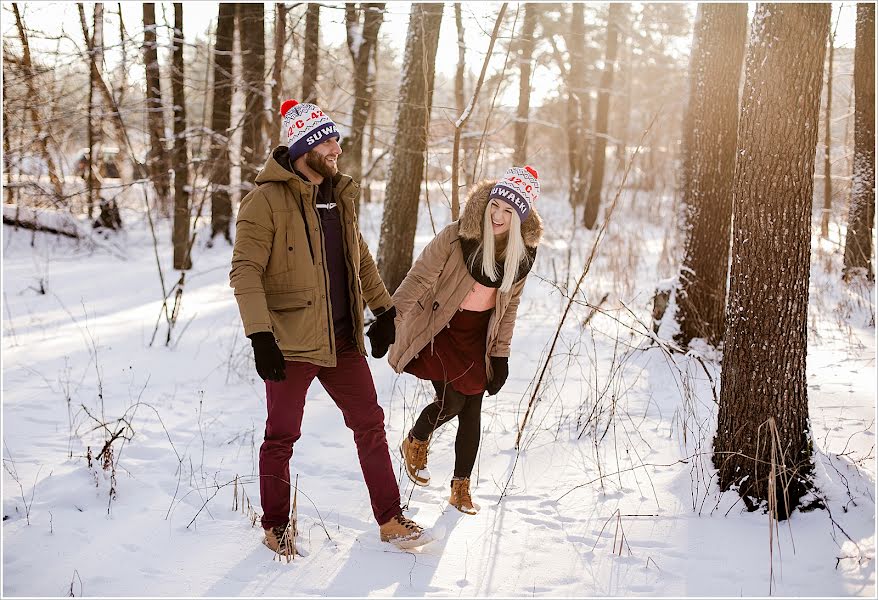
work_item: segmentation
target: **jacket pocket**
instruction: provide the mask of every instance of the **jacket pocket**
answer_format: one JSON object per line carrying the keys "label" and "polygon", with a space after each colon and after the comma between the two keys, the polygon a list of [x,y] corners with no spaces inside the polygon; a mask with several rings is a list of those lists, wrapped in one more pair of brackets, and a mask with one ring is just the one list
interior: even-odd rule
{"label": "jacket pocket", "polygon": [[315,288],[311,287],[306,289],[298,290],[280,290],[274,291],[266,288],[266,299],[269,310],[282,311],[313,306],[315,293]]}
{"label": "jacket pocket", "polygon": [[281,350],[295,353],[312,352],[318,350],[320,345],[318,311],[315,303],[316,287],[294,290],[286,289],[266,289],[266,300],[275,333]]}

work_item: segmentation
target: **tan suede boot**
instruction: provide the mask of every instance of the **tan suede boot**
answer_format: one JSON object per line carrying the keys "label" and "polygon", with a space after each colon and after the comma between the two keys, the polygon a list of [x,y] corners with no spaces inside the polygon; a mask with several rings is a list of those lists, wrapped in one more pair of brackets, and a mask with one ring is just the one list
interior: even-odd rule
{"label": "tan suede boot", "polygon": [[387,542],[404,549],[417,547],[430,543],[434,539],[419,525],[401,514],[394,517],[384,524],[380,525],[380,537],[383,542]]}
{"label": "tan suede boot", "polygon": [[294,551],[294,546],[292,538],[293,533],[290,529],[289,525],[280,525],[268,529],[264,529],[264,536],[263,543],[274,552],[283,556],[290,556]]}
{"label": "tan suede boot", "polygon": [[430,478],[430,473],[427,467],[428,442],[419,440],[408,434],[403,440],[400,446],[400,453],[406,468],[406,473],[413,483],[420,486],[425,486],[429,484]]}
{"label": "tan suede boot", "polygon": [[477,514],[480,508],[478,505],[473,503],[470,491],[470,478],[463,478],[459,479],[455,478],[451,482],[451,493],[449,503],[463,513],[472,515]]}

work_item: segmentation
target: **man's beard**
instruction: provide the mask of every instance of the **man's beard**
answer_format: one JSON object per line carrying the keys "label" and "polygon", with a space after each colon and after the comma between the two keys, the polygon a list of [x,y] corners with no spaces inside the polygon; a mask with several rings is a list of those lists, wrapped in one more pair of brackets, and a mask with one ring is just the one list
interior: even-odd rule
{"label": "man's beard", "polygon": [[326,161],[324,157],[314,150],[309,150],[305,156],[305,164],[324,178],[332,178],[338,171],[337,166]]}

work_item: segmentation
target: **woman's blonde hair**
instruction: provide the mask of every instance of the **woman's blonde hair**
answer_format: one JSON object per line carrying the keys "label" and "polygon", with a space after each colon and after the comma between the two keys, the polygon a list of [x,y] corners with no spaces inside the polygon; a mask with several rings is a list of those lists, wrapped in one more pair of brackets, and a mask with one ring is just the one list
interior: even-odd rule
{"label": "woman's blonde hair", "polygon": [[500,256],[496,256],[497,252],[490,213],[491,201],[489,201],[484,212],[482,227],[482,238],[478,248],[482,254],[482,272],[492,281],[496,281],[499,276],[497,272],[496,264],[497,258],[503,258],[504,266],[503,279],[499,288],[501,292],[508,293],[512,288],[522,260],[529,260],[521,232],[521,221],[517,211],[512,211],[512,215],[505,248],[500,250]]}

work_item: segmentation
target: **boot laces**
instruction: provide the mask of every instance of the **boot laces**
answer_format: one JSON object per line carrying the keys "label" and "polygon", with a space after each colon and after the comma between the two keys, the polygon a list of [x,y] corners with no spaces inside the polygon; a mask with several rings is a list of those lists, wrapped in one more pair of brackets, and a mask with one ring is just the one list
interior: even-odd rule
{"label": "boot laces", "polygon": [[409,530],[413,532],[419,532],[423,530],[418,524],[401,514],[396,517],[397,522],[404,527]]}
{"label": "boot laces", "polygon": [[459,480],[455,480],[455,485],[457,493],[457,497],[462,505],[467,505],[472,506],[473,504],[468,483],[468,481],[464,479]]}
{"label": "boot laces", "polygon": [[428,446],[428,442],[423,442],[414,438],[412,442],[413,458],[412,456],[413,464],[416,469],[420,470],[425,468],[427,464]]}

